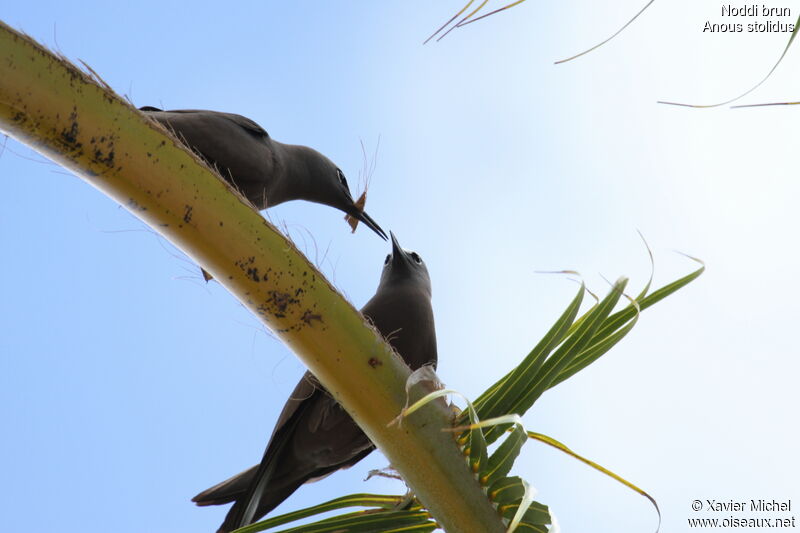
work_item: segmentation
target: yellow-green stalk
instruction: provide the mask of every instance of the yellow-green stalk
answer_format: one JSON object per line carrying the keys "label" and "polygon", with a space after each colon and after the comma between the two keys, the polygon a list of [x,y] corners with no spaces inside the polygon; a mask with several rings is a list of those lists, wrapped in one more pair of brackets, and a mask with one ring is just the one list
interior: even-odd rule
{"label": "yellow-green stalk", "polygon": [[[391,462],[446,531],[453,533],[492,533],[505,531],[503,525],[449,434],[440,430],[450,424],[450,413],[436,401],[408,418],[402,425],[386,425],[398,415],[406,402],[404,385],[410,371],[383,340],[284,235],[280,233],[196,157],[178,144],[175,139],[98,81],[0,21],[0,129],[67,168],[130,210],[198,263],[254,313],[288,345],[350,413]],[[50,288],[41,287],[36,290],[44,297]],[[376,257],[376,277],[381,261]]]}

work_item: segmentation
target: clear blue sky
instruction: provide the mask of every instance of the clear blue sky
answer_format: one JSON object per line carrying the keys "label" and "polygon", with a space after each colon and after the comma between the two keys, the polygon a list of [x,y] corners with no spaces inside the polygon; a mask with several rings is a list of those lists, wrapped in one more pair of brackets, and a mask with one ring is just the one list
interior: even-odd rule
{"label": "clear blue sky", "polygon": [[[525,419],[529,429],[549,434],[643,487],[660,502],[666,531],[687,531],[692,499],[793,499],[800,504],[797,409],[800,366],[796,337],[798,250],[797,108],[691,110],[656,105],[658,99],[711,103],[742,93],[770,68],[788,37],[774,34],[702,34],[705,20],[720,21],[717,3],[680,0],[656,4],[617,40],[576,62],[558,67],[551,63],[604,39],[641,7],[641,1],[529,2],[423,47],[422,41],[461,6],[461,2],[404,2],[66,2],[8,3],[1,19],[75,61],[81,59],[137,105],[225,110],[250,116],[280,141],[310,145],[336,161],[354,184],[362,166],[361,139],[371,153],[381,140],[367,206],[374,219],[425,258],[432,275],[442,380],[473,398],[526,355],[576,292],[574,283],[536,270],[578,269],[596,293],[608,289],[603,277],[631,276],[633,294],[647,281],[649,262],[635,230],[642,231],[656,254],[656,283],[661,286],[696,267],[674,249],[705,259],[709,270],[700,280],[645,313],[634,331],[603,360],[546,394]],[[5,531],[213,532],[226,509],[197,509],[189,500],[194,494],[258,461],[279,410],[304,368],[217,284],[204,284],[197,268],[133,216],[85,183],[14,141],[0,139],[0,234],[3,301],[0,305],[0,513]],[[540,490],[537,499],[553,507],[565,532],[653,531],[657,520],[646,500],[567,457],[531,442],[514,470]],[[299,245],[318,257],[324,271],[359,308],[373,294],[388,245],[362,229],[351,236],[338,211],[294,202],[270,211],[271,220],[288,224]],[[403,486],[384,480],[361,481],[368,470],[387,465],[377,452],[355,468],[299,490],[280,510],[294,510],[344,492],[401,492]],[[792,50],[774,77],[747,102],[798,99],[798,50]]]}

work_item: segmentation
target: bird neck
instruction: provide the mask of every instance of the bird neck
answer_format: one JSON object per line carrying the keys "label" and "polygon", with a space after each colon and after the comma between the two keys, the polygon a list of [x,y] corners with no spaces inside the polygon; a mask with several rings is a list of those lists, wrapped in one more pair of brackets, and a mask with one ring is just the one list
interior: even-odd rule
{"label": "bird neck", "polygon": [[316,168],[316,163],[315,153],[307,147],[300,145],[283,144],[273,140],[276,168],[275,177],[272,181],[268,197],[269,205],[273,206],[288,201],[302,199],[314,201],[311,197],[314,193],[313,182],[313,174]]}
{"label": "bird neck", "polygon": [[424,305],[430,306],[431,296],[431,291],[430,284],[412,276],[405,276],[383,281],[379,284],[377,292],[393,300],[407,300],[413,303],[425,302]]}

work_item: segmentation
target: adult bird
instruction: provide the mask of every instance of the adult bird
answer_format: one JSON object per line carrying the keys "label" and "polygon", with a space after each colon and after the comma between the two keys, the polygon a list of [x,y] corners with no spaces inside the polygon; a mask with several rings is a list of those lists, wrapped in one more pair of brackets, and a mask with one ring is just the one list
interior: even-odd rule
{"label": "adult bird", "polygon": [[240,115],[206,110],[174,110],[166,111],[146,105],[139,110],[173,131],[179,139],[212,166],[216,167],[222,177],[236,188],[259,210],[293,200],[305,200],[333,207],[362,222],[385,240],[387,235],[380,227],[353,199],[343,172],[326,156],[306,146],[285,144],[273,140],[264,129],[252,120]]}
{"label": "adult bird", "polygon": [[[254,522],[274,509],[303,484],[326,476],[338,470],[352,466],[371,452],[375,446],[347,413],[317,381],[310,372],[306,372],[284,406],[268,444],[261,463],[195,496],[192,500],[201,506],[234,503],[217,533],[226,533]],[[426,266],[419,254],[401,248],[395,236],[391,234],[392,252],[386,257],[377,291],[361,311],[413,370],[427,364],[437,365],[437,349],[433,314],[431,304],[431,284]]]}

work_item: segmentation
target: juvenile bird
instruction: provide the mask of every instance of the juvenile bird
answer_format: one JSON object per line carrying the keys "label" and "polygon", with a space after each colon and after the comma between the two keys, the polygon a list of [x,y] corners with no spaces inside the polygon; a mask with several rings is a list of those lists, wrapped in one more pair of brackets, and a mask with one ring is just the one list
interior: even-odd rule
{"label": "juvenile bird", "polygon": [[[217,533],[226,533],[254,522],[273,510],[303,484],[326,476],[338,470],[352,466],[371,452],[375,446],[348,414],[317,381],[309,371],[300,381],[284,406],[260,464],[249,469],[195,496],[192,500],[201,506],[234,503]],[[431,304],[431,283],[425,263],[416,252],[403,250],[392,233],[392,253],[386,256],[377,292],[361,310],[413,371],[426,364],[437,365],[437,349],[433,314]]]}
{"label": "juvenile bird", "polygon": [[264,129],[252,120],[240,115],[206,110],[177,110],[165,111],[146,105],[139,110],[173,131],[191,149],[220,172],[221,176],[234,186],[259,210],[293,200],[305,200],[330,206],[340,210],[363,223],[384,239],[387,235],[368,214],[358,207],[353,199],[343,172],[326,156],[306,146],[283,144],[272,139]]}

